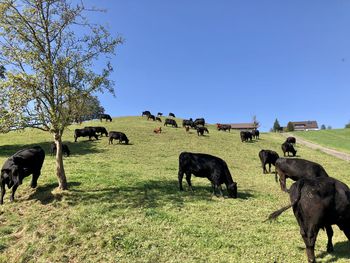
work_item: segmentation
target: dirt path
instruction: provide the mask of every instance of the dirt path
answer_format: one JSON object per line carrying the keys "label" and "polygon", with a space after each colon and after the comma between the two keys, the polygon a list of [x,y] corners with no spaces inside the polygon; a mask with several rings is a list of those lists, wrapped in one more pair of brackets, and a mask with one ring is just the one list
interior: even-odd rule
{"label": "dirt path", "polygon": [[296,138],[297,143],[303,144],[304,145],[310,148],[315,149],[321,150],[321,151],[338,158],[349,162],[350,160],[350,154],[349,154],[325,147],[311,142],[305,140],[298,137],[293,134],[287,133],[282,133],[283,136],[287,137],[292,136]]}

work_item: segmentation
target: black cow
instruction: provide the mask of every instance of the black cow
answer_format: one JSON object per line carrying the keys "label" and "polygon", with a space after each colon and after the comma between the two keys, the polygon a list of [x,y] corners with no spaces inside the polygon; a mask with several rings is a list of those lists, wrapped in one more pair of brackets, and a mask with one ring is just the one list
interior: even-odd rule
{"label": "black cow", "polygon": [[225,161],[218,157],[207,154],[198,153],[182,152],[179,156],[179,169],[178,173],[179,187],[181,191],[183,191],[182,180],[185,173],[186,175],[186,180],[191,190],[192,190],[191,178],[191,174],[198,177],[204,177],[208,178],[211,182],[213,189],[213,195],[218,189],[222,196],[221,184],[225,183],[228,193],[229,197],[233,198],[237,198],[237,183],[233,181],[229,170]]}
{"label": "black cow", "polygon": [[288,137],[286,140],[286,142],[293,144],[296,144],[296,138],[294,137]]}
{"label": "black cow", "polygon": [[199,118],[195,119],[195,120],[193,124],[195,128],[196,127],[199,125],[200,125],[204,126],[205,124],[205,119],[203,118]]}
{"label": "black cow", "polygon": [[198,136],[201,135],[203,136],[204,134],[204,132],[209,133],[208,129],[205,127],[199,126],[198,128],[197,126],[197,130],[196,128]]}
{"label": "black cow", "polygon": [[290,156],[289,152],[290,154],[290,151],[293,155],[294,156],[295,156],[297,151],[296,151],[291,143],[285,142],[281,145],[281,148],[283,152],[283,153],[285,157],[287,152],[288,156]]}
{"label": "black cow", "polygon": [[271,164],[275,166],[276,162],[276,161],[279,157],[279,156],[275,151],[269,150],[261,150],[259,153],[259,158],[260,158],[263,169],[263,173],[265,174],[267,173],[266,164],[269,164],[269,173],[271,173]]}
{"label": "black cow", "polygon": [[94,129],[90,128],[84,128],[82,129],[75,129],[74,138],[75,138],[75,142],[77,142],[77,138],[80,137],[87,137],[88,135],[90,141],[91,139],[91,137],[95,137],[96,140],[98,140],[98,136],[95,131]]}
{"label": "black cow", "polygon": [[119,143],[125,142],[125,144],[128,144],[129,143],[129,139],[127,137],[123,132],[111,131],[109,133],[109,144],[113,144],[113,139],[118,140],[119,140]]}
{"label": "black cow", "polygon": [[252,132],[252,137],[256,139],[260,139],[259,138],[260,133],[259,130],[255,129],[257,130],[252,130],[251,134]]}
{"label": "black cow", "polygon": [[151,119],[151,120],[155,121],[155,116],[151,114],[149,116],[148,114],[147,120]]}
{"label": "black cow", "polygon": [[157,116],[162,116],[164,114],[160,112],[159,113],[158,111]]}
{"label": "black cow", "polygon": [[276,172],[276,181],[277,179],[277,173],[279,176],[280,186],[283,191],[287,191],[286,186],[286,179],[289,178],[296,181],[302,178],[328,177],[328,175],[324,168],[320,164],[310,161],[302,159],[294,158],[280,158],[275,162]]}
{"label": "black cow", "polygon": [[100,116],[100,120],[101,122],[103,118],[104,119],[107,121],[113,122],[112,121],[112,119],[110,115],[108,114],[101,114]]}
{"label": "black cow", "polygon": [[147,118],[150,114],[151,115],[150,111],[147,110],[142,112],[142,116],[147,116]]}
{"label": "black cow", "polygon": [[336,179],[329,177],[323,177],[325,178],[302,179],[294,183],[293,184],[290,189],[290,196],[291,204],[276,211],[269,216],[269,219],[275,219],[282,213],[291,207],[293,207],[293,211],[300,228],[300,233],[304,241],[306,248],[306,253],[308,258],[308,262],[316,263],[314,249],[317,236],[320,229],[325,227],[328,238],[327,252],[333,252],[333,247],[332,240],[333,232],[332,225],[335,224],[343,231],[349,241],[350,241],[350,190],[347,185]]}
{"label": "black cow", "polygon": [[191,117],[189,120],[184,119],[182,123],[182,127],[189,126],[189,127],[193,127],[194,123]]}
{"label": "black cow", "polygon": [[241,131],[240,133],[241,141],[244,142],[249,140],[252,141],[252,133],[248,131]]}
{"label": "black cow", "polygon": [[156,121],[162,122],[161,118],[160,117],[156,117]]}
{"label": "black cow", "polygon": [[168,116],[170,117],[174,117],[175,119],[175,114],[170,112]]}
{"label": "black cow", "polygon": [[12,193],[10,197],[10,201],[14,201],[14,196],[16,191],[18,187],[22,182],[24,178],[32,174],[31,187],[34,188],[37,186],[37,181],[40,175],[42,166],[45,158],[45,153],[43,149],[39,146],[34,146],[34,147],[21,150],[17,152],[6,160],[1,170],[1,175],[0,179],[1,183],[1,193],[0,204],[3,204],[3,198],[5,194],[5,184],[10,189],[12,186]]}
{"label": "black cow", "polygon": [[[68,145],[64,144],[62,144],[62,152],[64,155],[65,153],[68,158],[70,155],[70,151],[68,147]],[[50,149],[51,155],[56,155],[57,147],[55,143],[56,142],[51,142]]]}
{"label": "black cow", "polygon": [[165,119],[164,126],[171,125],[173,125],[171,126],[177,128],[178,126],[175,120],[171,119],[167,119],[169,118]]}
{"label": "black cow", "polygon": [[231,125],[229,124],[217,124],[217,129],[218,131],[222,130],[223,131],[227,131],[227,129],[230,133],[231,127]]}
{"label": "black cow", "polygon": [[96,133],[100,133],[101,138],[103,134],[104,135],[107,137],[108,135],[108,133],[105,127],[99,126],[88,126],[83,128],[88,128],[93,130]]}

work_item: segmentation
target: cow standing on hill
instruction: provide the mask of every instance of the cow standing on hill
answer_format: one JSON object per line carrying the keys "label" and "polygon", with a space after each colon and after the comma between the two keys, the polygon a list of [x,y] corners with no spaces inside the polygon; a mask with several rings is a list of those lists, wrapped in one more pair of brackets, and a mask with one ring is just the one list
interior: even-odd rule
{"label": "cow standing on hill", "polygon": [[35,146],[30,148],[24,149],[17,152],[6,160],[3,166],[2,166],[0,179],[1,187],[1,193],[0,204],[3,205],[3,198],[5,194],[5,188],[6,184],[9,189],[12,188],[12,193],[10,197],[10,202],[14,201],[14,196],[17,189],[19,185],[21,185],[24,178],[32,174],[31,187],[34,188],[37,186],[37,181],[41,173],[41,169],[45,158],[45,153],[43,149],[39,146]]}
{"label": "cow standing on hill", "polygon": [[279,156],[275,151],[269,150],[261,150],[259,153],[259,158],[260,158],[263,170],[263,173],[266,174],[267,172],[266,168],[266,164],[270,165],[269,166],[269,173],[271,173],[271,164],[275,166],[276,162],[279,157]]}
{"label": "cow standing on hill", "polygon": [[281,145],[281,148],[283,152],[283,153],[285,157],[287,152],[288,156],[290,156],[289,152],[290,154],[290,151],[293,155],[293,157],[295,156],[297,151],[296,151],[291,143],[285,142]]}
{"label": "cow standing on hill", "polygon": [[171,119],[167,119],[169,118],[165,119],[164,126],[171,125],[173,125],[171,126],[177,128],[178,126],[175,120]]}
{"label": "cow standing on hill", "polygon": [[74,136],[75,142],[77,142],[77,138],[82,137],[87,137],[88,135],[90,141],[92,137],[95,137],[96,140],[98,140],[98,135],[96,133],[95,129],[89,128],[84,128],[82,129],[75,129]]}
{"label": "cow standing on hill", "polygon": [[269,216],[269,219],[275,219],[286,210],[292,207],[296,219],[300,228],[300,233],[305,243],[308,262],[312,263],[316,262],[314,250],[317,236],[320,229],[325,229],[328,237],[327,252],[331,252],[334,250],[332,240],[333,232],[332,225],[335,224],[343,231],[350,242],[350,190],[347,185],[336,179],[329,177],[321,178],[305,178],[293,183],[290,189],[290,198],[291,204],[276,211]]}
{"label": "cow standing on hill", "polygon": [[107,137],[108,135],[108,133],[105,127],[99,126],[87,126],[83,128],[86,129],[91,129],[96,133],[100,133],[101,138],[103,134],[104,135]]}
{"label": "cow standing on hill", "polygon": [[148,115],[147,120],[151,119],[151,120],[155,121],[155,116],[151,114],[152,115]]}
{"label": "cow standing on hill", "polygon": [[100,115],[100,119],[101,123],[103,118],[104,120],[105,118],[106,122],[108,121],[112,122],[112,119],[110,115],[108,114],[102,114]]}
{"label": "cow standing on hill", "polygon": [[151,115],[150,111],[147,110],[142,112],[142,118],[144,116],[149,117],[147,116]]}
{"label": "cow standing on hill", "polygon": [[287,191],[286,186],[286,179],[289,178],[295,181],[304,178],[328,177],[328,175],[324,168],[320,164],[310,161],[302,159],[294,158],[278,158],[275,164],[276,170],[276,181],[277,179],[277,173],[279,176],[280,186],[283,191]]}
{"label": "cow standing on hill", "polygon": [[195,127],[202,125],[200,126],[205,126],[205,119],[203,118],[199,118],[195,119],[195,120],[193,124],[194,127],[197,128]]}
{"label": "cow standing on hill", "polygon": [[231,125],[229,124],[217,124],[217,129],[218,131],[222,130],[223,131],[227,131],[227,129],[230,133],[231,127]]}
{"label": "cow standing on hill", "polygon": [[[62,152],[64,155],[65,153],[68,158],[70,155],[70,151],[68,145],[62,143]],[[50,148],[51,154],[52,155],[56,155],[57,149],[56,143],[55,142],[51,142]]]}
{"label": "cow standing on hill", "polygon": [[252,130],[251,134],[252,132],[252,137],[257,140],[259,139],[260,132],[258,131],[260,130],[255,129],[257,130]]}
{"label": "cow standing on hill", "polygon": [[168,116],[171,117],[175,118],[175,114],[170,112]]}
{"label": "cow standing on hill", "polygon": [[247,131],[241,131],[240,133],[240,137],[242,142],[247,142],[248,140],[252,141],[252,136],[251,132]]}
{"label": "cow standing on hill", "polygon": [[125,134],[126,133],[115,131],[110,131],[109,134],[109,144],[113,144],[113,140],[118,140],[120,145],[122,142],[126,142],[124,143],[127,144],[129,143],[129,140]]}
{"label": "cow standing on hill", "polygon": [[207,128],[205,127],[200,126],[196,128],[197,132],[198,137],[199,135],[204,136],[204,132],[207,132],[205,133],[209,134],[209,132]]}
{"label": "cow standing on hill", "polygon": [[182,123],[182,127],[189,126],[189,127],[193,127],[194,125],[194,123],[191,117],[189,120],[184,119]]}
{"label": "cow standing on hill", "polygon": [[211,182],[213,189],[213,195],[218,190],[222,196],[223,195],[221,187],[223,183],[225,184],[230,198],[237,198],[237,184],[233,180],[229,170],[225,161],[218,157],[207,154],[198,153],[182,152],[179,156],[179,169],[178,173],[179,187],[181,191],[183,191],[182,180],[185,173],[186,175],[186,180],[192,192],[191,176],[192,174],[198,177],[204,177],[208,178]]}
{"label": "cow standing on hill", "polygon": [[296,144],[296,138],[294,137],[288,137],[286,140],[286,142],[293,144]]}

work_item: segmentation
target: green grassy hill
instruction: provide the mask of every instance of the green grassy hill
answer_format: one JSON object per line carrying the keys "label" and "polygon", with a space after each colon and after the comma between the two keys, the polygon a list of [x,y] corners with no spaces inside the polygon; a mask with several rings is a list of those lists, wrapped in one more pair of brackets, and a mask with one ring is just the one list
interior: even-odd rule
{"label": "green grassy hill", "polygon": [[311,142],[313,142],[321,145],[327,147],[331,148],[345,152],[350,153],[350,129],[335,129],[331,130],[308,131],[302,131],[294,132],[295,136],[299,136]]}
{"label": "green grassy hill", "polygon": [[[276,133],[261,133],[261,140],[251,143],[241,143],[238,132],[218,132],[213,125],[209,127],[209,135],[200,137],[193,131],[188,135],[183,128],[163,127],[163,134],[154,134],[153,130],[158,124],[141,117],[114,118],[112,123],[89,122],[79,126],[72,126],[64,133],[64,140],[70,147],[73,156],[64,158],[69,191],[58,191],[55,173],[55,159],[48,154],[50,135],[37,130],[0,134],[0,163],[4,162],[8,156],[28,145],[41,145],[47,152],[41,176],[38,181],[38,188],[34,190],[29,187],[30,178],[26,178],[17,191],[15,203],[9,203],[9,190],[5,196],[5,202],[0,208],[0,262],[275,262],[306,262],[304,247],[297,223],[291,210],[285,213],[275,222],[264,222],[268,215],[289,202],[289,196],[281,191],[272,174],[263,175],[258,153],[262,149],[272,149],[282,155],[280,147],[285,138]],[[218,156],[226,161],[234,179],[238,184],[238,199],[231,199],[212,196],[210,183],[207,179],[192,177],[194,192],[190,192],[184,179],[184,192],[179,192],[177,178],[179,153],[183,151],[201,152]],[[124,131],[130,139],[130,145],[108,145],[108,139],[104,137],[97,141],[89,141],[85,138],[79,138],[77,143],[73,142],[73,130],[78,127],[103,124],[108,130]],[[330,175],[350,184],[350,164],[325,154],[297,145],[298,154],[302,157],[322,164]],[[335,253],[326,254],[326,233],[321,230],[318,237],[316,251],[318,262],[349,262],[349,246],[343,233],[334,227]]]}

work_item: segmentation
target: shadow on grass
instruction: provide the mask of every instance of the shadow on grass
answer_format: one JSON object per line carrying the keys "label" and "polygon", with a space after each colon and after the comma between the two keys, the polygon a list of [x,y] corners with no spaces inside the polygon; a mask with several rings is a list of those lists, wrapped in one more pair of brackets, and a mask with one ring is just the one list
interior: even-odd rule
{"label": "shadow on grass", "polygon": [[323,258],[327,256],[331,256],[331,258],[323,262],[336,262],[341,259],[350,259],[349,248],[350,250],[350,245],[349,241],[342,241],[344,242],[339,242],[335,244],[334,245],[334,252],[330,253],[328,253],[325,251],[316,256],[316,260],[318,258]]}
{"label": "shadow on grass", "polygon": [[[46,157],[51,156],[51,142],[39,142],[41,143],[29,144],[21,144],[5,145],[1,145],[0,148],[0,156],[6,157],[10,157],[18,151],[27,148],[40,145],[44,149],[46,156]],[[62,142],[67,145],[71,152],[72,157],[73,156],[78,155],[82,155],[96,153],[102,152],[101,151],[97,149],[96,145],[100,140],[96,141],[89,141],[75,142],[77,143],[71,142]]]}
{"label": "shadow on grass", "polygon": [[[111,204],[110,209],[114,207],[124,208],[131,207],[135,208],[139,207],[152,208],[160,207],[164,205],[172,204],[180,208],[184,206],[185,200],[191,200],[191,202],[204,201],[211,202],[213,201],[213,197],[210,186],[200,186],[194,187],[194,191],[184,190],[186,191],[179,191],[178,186],[178,181],[173,180],[167,181],[152,181],[141,182],[133,186],[126,186],[102,188],[94,190],[79,189],[80,183],[74,182],[69,183],[69,191],[58,194],[52,194],[52,191],[58,184],[50,184],[38,187],[35,193],[30,196],[29,200],[35,199],[39,200],[42,204],[48,204],[55,201],[61,201],[64,196],[65,200],[68,204],[73,206],[84,205],[93,205],[97,203],[102,204]],[[238,199],[248,199],[254,196],[248,191],[238,192]],[[227,193],[224,189],[224,197],[227,198]]]}

